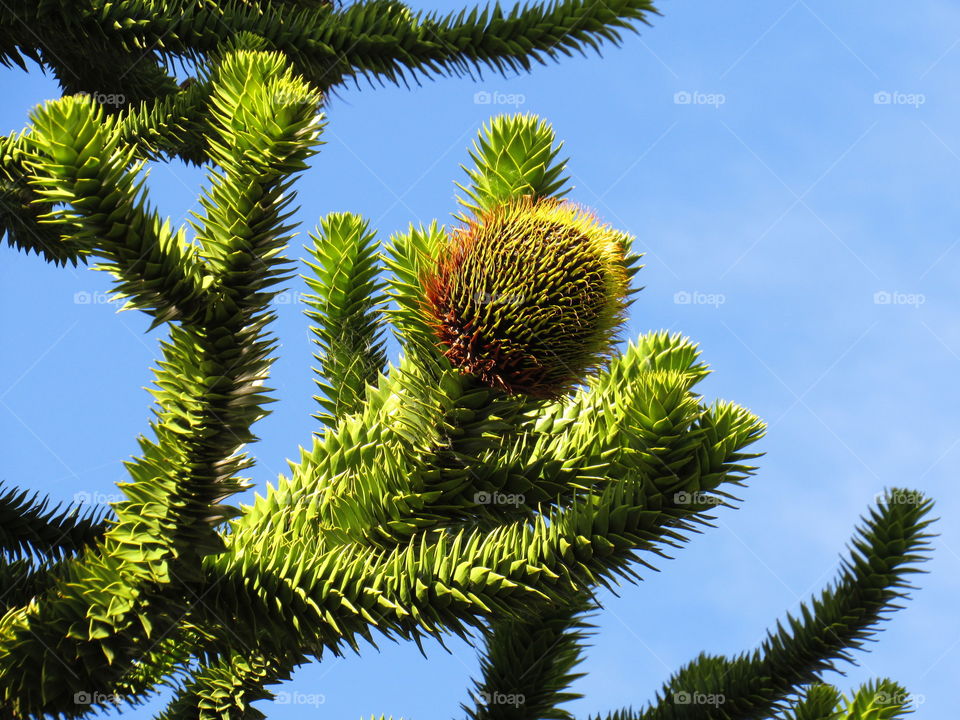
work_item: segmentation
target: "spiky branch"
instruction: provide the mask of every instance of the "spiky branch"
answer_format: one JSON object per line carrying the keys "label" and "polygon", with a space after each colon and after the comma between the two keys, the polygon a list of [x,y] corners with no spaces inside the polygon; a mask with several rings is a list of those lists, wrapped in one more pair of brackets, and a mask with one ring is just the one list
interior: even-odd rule
{"label": "spiky branch", "polygon": [[[346,213],[326,216],[310,245],[308,314],[317,346],[320,428],[286,476],[242,513],[224,504],[254,460],[243,451],[270,398],[265,385],[274,349],[269,302],[292,271],[283,254],[291,237],[295,179],[319,145],[322,94],[360,76],[393,83],[444,74],[515,71],[609,41],[655,12],[646,0],[561,0],[548,6],[487,7],[440,17],[379,0],[335,8],[325,1],[16,2],[0,7],[0,63],[37,62],[54,73],[68,97],[40,107],[26,130],[0,139],[0,229],[11,245],[56,263],[98,261],[115,277],[117,293],[169,332],[156,373],[154,418],[109,518],[60,509],[14,488],[0,494],[0,582],[7,586],[0,623],[0,705],[15,717],[82,716],[121,698],[136,704],[161,682],[179,689],[163,720],[263,716],[251,706],[303,662],[387,638],[413,640],[452,633],[486,642],[470,716],[477,718],[564,718],[594,591],[622,579],[634,581],[705,527],[754,471],[752,445],[765,431],[759,419],[734,403],[705,403],[696,387],[708,372],[695,345],[679,335],[650,332],[617,353],[614,347],[639,263],[628,237],[561,199],[568,191],[560,148],[548,123],[531,116],[492,119],[471,151],[455,227],[433,224],[398,233],[381,249],[367,220]],[[732,659],[703,656],[679,672],[647,710],[615,712],[610,718],[760,718],[773,714],[891,718],[905,711],[901,688],[886,681],[862,688],[848,701],[817,680],[859,646],[905,593],[907,576],[926,555],[929,500],[902,490],[870,514],[836,583],[755,651]],[[208,184],[191,227],[172,230],[148,204],[143,163],[175,157],[208,166]],[[382,331],[391,325],[404,354],[388,366]],[[725,698],[723,703],[677,703],[684,691]],[[170,67],[186,63],[192,80],[176,83]],[[78,691],[95,700],[88,706],[73,702]]]}

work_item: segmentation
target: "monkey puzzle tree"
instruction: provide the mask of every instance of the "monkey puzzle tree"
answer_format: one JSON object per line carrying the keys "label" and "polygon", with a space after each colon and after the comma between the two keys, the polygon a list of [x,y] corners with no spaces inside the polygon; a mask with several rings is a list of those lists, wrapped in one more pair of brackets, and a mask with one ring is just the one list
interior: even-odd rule
{"label": "monkey puzzle tree", "polygon": [[[598,588],[637,572],[700,528],[754,470],[749,446],[764,433],[761,421],[735,403],[706,403],[695,390],[708,371],[693,342],[659,331],[616,348],[638,265],[629,237],[568,200],[560,149],[548,124],[532,116],[496,117],[481,131],[471,154],[456,224],[410,227],[381,244],[365,219],[345,213],[323,217],[308,249],[309,311],[317,346],[320,428],[277,484],[241,511],[223,503],[245,486],[253,424],[264,415],[272,353],[270,301],[294,268],[286,258],[296,178],[314,153],[322,130],[321,100],[337,84],[364,75],[386,80],[487,67],[510,71],[609,39],[653,9],[642,0],[596,3],[573,0],[503,12],[499,7],[437,18],[382,0],[336,8],[322,2],[88,2],[10,3],[0,11],[0,52],[7,65],[30,58],[56,74],[66,96],[35,109],[27,129],[0,139],[0,227],[11,245],[56,263],[98,261],[116,277],[116,291],[168,332],[155,373],[153,420],[109,515],[81,513],[11,487],[0,495],[0,706],[5,717],[84,716],[117,701],[139,703],[163,683],[178,691],[162,718],[263,717],[252,705],[298,665],[384,637],[416,641],[455,632],[481,648],[481,674],[464,710],[471,718],[563,718]],[[608,718],[894,718],[910,710],[904,688],[883,679],[846,698],[819,677],[861,644],[904,594],[927,550],[928,499],[896,489],[867,514],[836,582],[768,636],[760,648],[732,658],[702,655],[676,673],[647,708],[614,712]],[[176,158],[207,164],[209,182],[190,228],[172,229],[147,202],[143,161]],[[384,337],[395,332],[403,354],[389,365]],[[179,85],[169,68],[186,62],[196,77]],[[123,100],[108,110],[91,95],[108,93]]]}

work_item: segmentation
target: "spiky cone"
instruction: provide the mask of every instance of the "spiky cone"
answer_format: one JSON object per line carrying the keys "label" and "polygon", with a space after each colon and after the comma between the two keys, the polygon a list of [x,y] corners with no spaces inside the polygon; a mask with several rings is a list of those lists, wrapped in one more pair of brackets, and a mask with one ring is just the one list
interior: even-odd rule
{"label": "spiky cone", "polygon": [[492,387],[537,398],[557,398],[567,393],[608,359],[625,316],[631,274],[630,237],[600,222],[593,213],[569,202],[547,199],[534,200],[526,197],[470,218],[451,233],[436,262],[424,276],[424,309],[447,358],[457,367]]}

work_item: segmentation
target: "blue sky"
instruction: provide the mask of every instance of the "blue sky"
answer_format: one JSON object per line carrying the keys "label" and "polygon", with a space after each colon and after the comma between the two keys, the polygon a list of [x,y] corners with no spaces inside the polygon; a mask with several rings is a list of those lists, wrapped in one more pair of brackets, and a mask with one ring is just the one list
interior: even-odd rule
{"label": "blue sky", "polygon": [[[701,651],[730,654],[756,646],[766,628],[830,580],[857,519],[885,486],[920,488],[936,498],[940,537],[920,589],[842,684],[888,675],[902,682],[922,701],[919,717],[949,717],[960,672],[960,539],[955,472],[960,456],[957,414],[960,331],[956,279],[960,270],[960,129],[956,79],[960,68],[960,6],[933,0],[910,7],[895,3],[735,0],[722,4],[664,3],[653,27],[596,57],[571,59],[516,78],[443,79],[407,89],[352,88],[329,100],[326,144],[298,185],[304,232],[328,211],[363,212],[385,238],[410,223],[449,218],[466,148],[480,125],[494,113],[524,111],[547,117],[565,143],[575,198],[633,236],[646,256],[627,336],[665,327],[696,339],[714,370],[701,391],[747,405],[770,424],[759,473],[742,493],[743,508],[719,513],[717,528],[698,537],[642,583],[608,599],[576,689],[587,697],[570,705],[578,716],[644,703],[669,673]],[[0,329],[9,340],[0,358],[0,478],[67,500],[111,501],[148,416],[150,369],[159,338],[143,317],[105,302],[109,278],[92,270],[54,268],[4,247],[0,267]],[[456,716],[477,661],[469,646],[451,640],[449,653],[433,644],[424,660],[413,646],[391,644],[305,667],[280,689],[297,702],[263,707],[271,718],[343,718],[385,714],[423,720]],[[272,379],[280,401],[259,425],[255,479],[259,489],[274,479],[313,430],[310,343],[300,306],[278,304],[281,348]],[[0,133],[23,127],[31,106],[57,93],[54,82],[36,72],[3,70]],[[176,163],[151,167],[151,200],[177,223],[195,204],[203,173]],[[457,5],[438,1],[417,8],[451,10]],[[125,716],[150,718],[158,703]],[[299,238],[289,252],[302,256]]]}

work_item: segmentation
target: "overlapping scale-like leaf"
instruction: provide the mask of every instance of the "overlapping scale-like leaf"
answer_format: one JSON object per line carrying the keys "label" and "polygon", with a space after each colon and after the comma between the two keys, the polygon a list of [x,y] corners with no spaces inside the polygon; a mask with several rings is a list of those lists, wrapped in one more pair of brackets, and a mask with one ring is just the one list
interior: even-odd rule
{"label": "overlapping scale-like leaf", "polygon": [[[238,450],[253,438],[249,426],[264,414],[262,387],[274,343],[264,334],[271,316],[266,307],[279,274],[277,255],[286,240],[281,196],[289,191],[291,176],[311,153],[319,131],[316,115],[317,97],[285,67],[282,58],[261,53],[229,54],[213,84],[213,102],[223,122],[210,128],[211,146],[227,149],[210,195],[216,197],[216,212],[207,215],[205,253],[200,254],[148,212],[130,145],[122,142],[120,125],[83,99],[69,98],[47,106],[36,113],[22,161],[41,200],[54,206],[44,220],[67,229],[71,239],[105,257],[134,306],[153,311],[157,322],[176,320],[156,374],[154,440],[140,439],[142,455],[127,464],[133,482],[121,485],[127,499],[114,505],[116,518],[100,540],[75,560],[60,564],[45,594],[0,618],[0,698],[18,714],[57,712],[73,715],[90,710],[76,705],[70,686],[58,681],[63,662],[76,666],[75,681],[101,705],[128,681],[127,665],[149,650],[150,638],[170,632],[186,611],[182,583],[198,577],[200,557],[224,548],[215,526],[235,512],[220,502],[243,486],[236,474],[251,463]],[[259,88],[259,97],[239,100],[246,87]],[[247,112],[229,113],[231,100],[244,103]]]}
{"label": "overlapping scale-like leaf", "polygon": [[386,353],[382,333],[384,322],[381,306],[387,301],[379,275],[379,249],[368,223],[357,215],[336,213],[323,218],[308,250],[314,260],[306,262],[313,274],[304,277],[313,294],[305,298],[310,309],[305,314],[314,323],[311,328],[318,351],[314,356],[319,363],[317,383],[323,395],[315,398],[324,410],[316,418],[329,425],[345,415],[360,411],[367,385],[375,382],[386,366]]}

